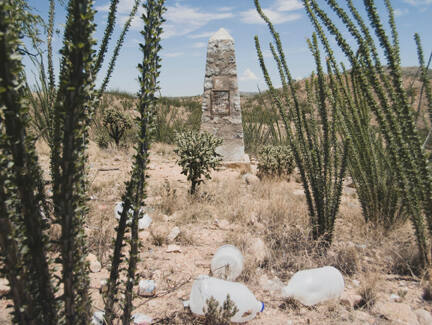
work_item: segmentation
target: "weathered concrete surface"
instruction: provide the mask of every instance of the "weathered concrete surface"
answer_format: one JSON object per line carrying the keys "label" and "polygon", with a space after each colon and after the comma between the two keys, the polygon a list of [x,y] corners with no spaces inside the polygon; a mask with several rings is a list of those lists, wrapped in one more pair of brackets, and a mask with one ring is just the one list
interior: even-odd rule
{"label": "weathered concrete surface", "polygon": [[236,161],[249,163],[249,158],[244,152],[243,134],[240,101],[240,96],[238,87],[234,40],[231,36],[225,29],[222,28],[209,39],[207,53],[206,71],[204,83],[204,89],[202,109],[203,113],[202,116],[201,131],[206,131],[223,139],[223,144],[217,150],[223,157],[224,162]]}

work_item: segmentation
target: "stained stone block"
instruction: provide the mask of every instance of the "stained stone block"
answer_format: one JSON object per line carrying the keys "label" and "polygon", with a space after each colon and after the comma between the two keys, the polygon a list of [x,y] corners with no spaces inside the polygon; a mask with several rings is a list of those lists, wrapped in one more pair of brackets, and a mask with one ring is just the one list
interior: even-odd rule
{"label": "stained stone block", "polygon": [[206,73],[204,83],[204,89],[202,109],[203,112],[202,117],[201,130],[211,133],[224,139],[224,143],[216,150],[222,155],[225,162],[249,162],[249,158],[244,152],[243,132],[242,125],[240,101],[240,96],[238,87],[234,40],[231,36],[225,29],[222,28],[209,39],[207,51]]}

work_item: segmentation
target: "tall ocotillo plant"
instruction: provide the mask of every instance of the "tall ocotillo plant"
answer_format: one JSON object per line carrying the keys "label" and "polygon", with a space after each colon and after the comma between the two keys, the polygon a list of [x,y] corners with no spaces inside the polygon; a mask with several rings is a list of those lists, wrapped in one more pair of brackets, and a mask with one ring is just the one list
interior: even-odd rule
{"label": "tall ocotillo plant", "polygon": [[308,206],[313,238],[316,240],[321,238],[327,244],[331,243],[335,219],[339,208],[342,191],[342,183],[346,167],[347,146],[339,143],[336,134],[336,126],[337,120],[336,105],[328,100],[329,91],[326,83],[316,36],[309,42],[309,46],[315,59],[317,70],[317,77],[313,75],[307,87],[309,100],[307,104],[310,114],[306,114],[305,107],[300,104],[295,85],[287,65],[280,39],[271,22],[261,9],[259,1],[255,0],[257,11],[267,24],[276,44],[276,50],[273,44],[270,45],[273,56],[277,64],[283,87],[283,98],[280,98],[270,78],[265,64],[258,37],[254,37],[259,60],[266,82],[282,117],[288,136],[288,140],[301,176]]}
{"label": "tall ocotillo plant", "polygon": [[17,7],[13,0],[0,0],[0,166],[0,251],[3,263],[3,270],[10,284],[10,295],[14,303],[14,322],[21,324],[57,324],[57,310],[47,256],[47,238],[43,231],[45,226],[43,218],[43,203],[45,199],[43,189],[42,177],[34,147],[33,139],[27,134],[26,128],[28,124],[28,103],[25,99],[25,83],[21,58],[19,54],[20,43],[19,36],[20,27],[23,23],[17,13]]}
{"label": "tall ocotillo plant", "polygon": [[84,228],[84,219],[87,213],[86,200],[86,182],[85,165],[87,160],[86,151],[88,140],[88,128],[94,102],[94,77],[93,73],[94,55],[92,34],[95,30],[93,0],[71,0],[68,5],[63,45],[61,52],[62,58],[59,83],[54,110],[54,137],[52,143],[52,170],[54,215],[57,223],[61,224],[61,236],[60,240],[62,271],[64,314],[66,324],[88,324],[91,318],[90,311],[90,298],[88,294],[89,283],[85,259],[86,251]]}
{"label": "tall ocotillo plant", "polygon": [[[324,46],[333,68],[337,69],[332,49],[330,48],[320,21],[335,38],[339,47],[348,59],[352,67],[358,71],[358,88],[361,92],[375,116],[382,134],[386,142],[388,151],[395,169],[398,186],[401,192],[407,214],[410,216],[415,230],[421,262],[425,265],[429,263],[429,257],[426,239],[424,222],[426,217],[431,235],[432,233],[432,179],[428,164],[414,121],[414,116],[402,84],[398,36],[393,16],[393,11],[389,0],[385,1],[389,16],[390,30],[390,36],[385,30],[382,24],[373,0],[363,0],[371,27],[370,29],[360,15],[351,0],[347,1],[350,12],[354,19],[334,0],[326,0],[327,4],[338,16],[358,45],[357,51],[353,50],[342,33],[315,0],[303,0],[306,10]],[[384,69],[379,57],[377,48],[372,36],[373,32],[376,36],[387,60],[388,72]]]}
{"label": "tall ocotillo plant", "polygon": [[144,11],[142,18],[144,25],[143,35],[145,43],[140,45],[143,55],[143,61],[138,67],[140,74],[139,79],[141,87],[138,97],[138,110],[140,114],[138,118],[139,133],[131,179],[126,184],[126,190],[123,196],[123,209],[117,229],[117,236],[115,241],[107,292],[105,298],[105,318],[110,325],[116,317],[114,307],[118,301],[120,266],[124,259],[122,252],[129,215],[128,211],[131,207],[134,211],[132,217],[130,238],[129,263],[127,271],[125,289],[125,299],[123,303],[123,312],[121,319],[124,325],[129,324],[132,310],[133,292],[133,287],[136,283],[135,274],[138,257],[139,242],[138,237],[138,220],[141,206],[144,206],[146,169],[148,163],[150,140],[150,130],[153,111],[156,100],[155,95],[158,89],[158,79],[160,72],[160,61],[159,52],[161,48],[160,42],[162,32],[163,14],[165,10],[164,0],[147,0],[143,5]]}

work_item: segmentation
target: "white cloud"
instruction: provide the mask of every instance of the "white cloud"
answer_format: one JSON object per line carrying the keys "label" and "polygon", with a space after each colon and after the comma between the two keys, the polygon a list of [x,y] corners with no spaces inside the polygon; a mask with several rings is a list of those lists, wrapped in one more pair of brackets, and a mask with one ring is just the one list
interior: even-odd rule
{"label": "white cloud", "polygon": [[192,47],[195,48],[205,48],[207,45],[207,43],[203,42],[197,42],[193,44]]}
{"label": "white cloud", "polygon": [[234,7],[221,7],[217,9],[218,11],[222,12],[233,11],[234,9]]}
{"label": "white cloud", "polygon": [[249,69],[251,68],[247,68],[240,77],[239,79],[242,81],[257,81],[258,79],[258,77]]}
{"label": "white cloud", "polygon": [[[273,24],[280,24],[285,22],[297,20],[301,18],[301,14],[287,14],[270,9],[263,9],[263,10],[267,17],[271,20]],[[255,9],[251,9],[240,13],[242,22],[249,24],[265,24],[264,20],[261,18]]]}
{"label": "white cloud", "polygon": [[[262,8],[267,17],[271,20],[273,24],[278,24],[283,23],[300,19],[301,15],[297,13],[291,13],[289,12],[303,8],[302,3],[298,0],[276,0],[272,6],[268,8]],[[256,10],[257,9],[250,9],[240,13],[242,22],[249,24],[263,24],[265,23]]]}
{"label": "white cloud", "polygon": [[394,10],[394,14],[397,18],[398,17],[405,15],[409,12],[409,10],[405,8],[406,9],[402,9],[398,8]]}
{"label": "white cloud", "polygon": [[220,13],[209,13],[201,11],[200,9],[177,4],[174,6],[168,6],[167,11],[165,15],[166,21],[163,38],[169,38],[169,37],[186,35],[195,31],[201,28],[210,22],[216,20],[228,19],[233,17],[233,14],[228,12]]}
{"label": "white cloud", "polygon": [[203,33],[189,35],[188,38],[194,39],[203,38],[210,38],[214,33],[215,35],[216,31],[211,31],[213,32],[201,32]]}
{"label": "white cloud", "polygon": [[168,53],[164,53],[162,56],[169,58],[172,58],[182,56],[184,55],[184,52],[166,52]]}
{"label": "white cloud", "polygon": [[290,11],[297,10],[303,8],[303,4],[300,1],[296,0],[277,0],[275,6],[277,10],[282,11]]}
{"label": "white cloud", "polygon": [[[177,3],[172,6],[167,6],[167,10],[163,17],[167,20],[166,21],[163,28],[164,30],[163,38],[186,35],[195,31],[201,28],[212,21],[232,18],[233,14],[230,12],[218,12],[220,13],[205,12],[197,8],[191,7]],[[119,18],[118,21],[122,24],[126,21],[131,10],[134,4],[134,0],[120,0],[118,7]],[[137,14],[131,25],[131,29],[137,30],[141,30],[143,26],[142,20],[139,18],[144,10],[140,7]],[[96,8],[98,11],[107,12],[109,11],[109,3]]]}
{"label": "white cloud", "polygon": [[414,6],[420,6],[432,4],[432,0],[403,0],[404,2]]}

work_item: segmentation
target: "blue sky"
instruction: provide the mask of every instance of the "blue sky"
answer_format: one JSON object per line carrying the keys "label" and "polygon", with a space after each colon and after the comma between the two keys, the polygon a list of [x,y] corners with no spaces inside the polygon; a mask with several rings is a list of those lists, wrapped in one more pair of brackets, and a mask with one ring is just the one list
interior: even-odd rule
{"label": "blue sky", "polygon": [[[197,95],[202,93],[205,67],[207,42],[212,33],[223,27],[229,31],[235,40],[240,91],[256,91],[258,87],[265,89],[255,50],[253,36],[258,35],[264,48],[268,49],[269,35],[268,30],[256,13],[253,0],[166,0],[167,11],[165,15],[166,20],[162,44],[162,68],[160,82],[162,94],[168,96],[178,96]],[[274,23],[281,36],[290,69],[294,77],[298,79],[308,76],[315,67],[305,40],[310,37],[313,31],[300,0],[260,0],[261,4]],[[395,10],[400,42],[402,61],[403,66],[418,65],[413,33],[418,32],[422,38],[425,55],[429,55],[432,48],[432,39],[429,34],[432,29],[432,0],[393,0],[392,4]],[[141,21],[138,16],[133,23],[122,50],[114,73],[108,88],[136,92],[138,88],[137,78],[138,74],[136,67],[142,58],[137,44],[142,40],[139,31],[142,27]],[[109,0],[95,0],[95,7],[98,12],[96,16],[97,30],[94,37],[101,40],[109,6]],[[133,5],[134,0],[120,0],[117,30],[113,38],[114,43]],[[46,18],[48,11],[48,0],[29,0],[30,5],[41,15]],[[56,26],[61,32],[65,19],[65,9],[57,3]],[[59,52],[62,37],[61,33],[55,37],[54,45],[55,53]],[[377,6],[385,16],[382,0],[376,0]],[[265,53],[268,64],[273,65],[267,49]],[[270,68],[274,81],[278,80],[275,69]],[[361,10],[363,1],[353,0]],[[58,54],[55,59],[57,67],[59,60]],[[26,71],[30,72],[31,68],[29,64]],[[318,1],[324,4],[323,0]]]}

